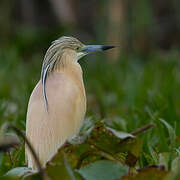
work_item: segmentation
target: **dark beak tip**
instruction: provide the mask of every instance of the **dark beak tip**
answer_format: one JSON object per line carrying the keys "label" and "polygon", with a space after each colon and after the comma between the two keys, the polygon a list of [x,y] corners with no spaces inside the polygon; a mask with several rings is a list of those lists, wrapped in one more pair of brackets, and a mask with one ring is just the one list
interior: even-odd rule
{"label": "dark beak tip", "polygon": [[102,49],[103,51],[117,47],[115,46],[103,46]]}

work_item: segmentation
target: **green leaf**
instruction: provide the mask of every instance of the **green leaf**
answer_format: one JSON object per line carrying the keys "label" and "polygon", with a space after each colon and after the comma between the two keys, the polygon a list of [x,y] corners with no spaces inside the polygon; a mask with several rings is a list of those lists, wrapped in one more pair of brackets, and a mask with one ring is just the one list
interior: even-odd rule
{"label": "green leaf", "polygon": [[84,167],[79,170],[75,170],[80,173],[85,180],[116,180],[117,178],[121,178],[123,176],[128,173],[128,167],[117,162],[115,162],[104,160],[102,160],[88,165]]}
{"label": "green leaf", "polygon": [[171,166],[171,170],[175,172],[180,170],[178,169],[180,166],[180,156],[177,157],[172,161]]}
{"label": "green leaf", "polygon": [[127,133],[122,133],[111,128],[106,127],[102,123],[98,123],[89,135],[87,140],[82,144],[77,144],[73,146],[72,145],[67,147],[67,146],[63,148],[68,156],[69,161],[73,164],[72,168],[79,168],[91,162],[93,162],[102,158],[102,157],[108,160],[117,160],[121,162],[129,165],[132,167],[135,165],[140,155],[142,147],[142,144],[140,140]]}
{"label": "green leaf", "polygon": [[179,180],[180,178],[180,157],[178,157],[174,159],[171,165],[172,167],[172,171],[170,172],[165,180]]}
{"label": "green leaf", "polygon": [[26,167],[17,167],[15,168],[14,168],[8,171],[5,175],[5,176],[16,177],[23,177],[26,173],[26,175],[32,172],[33,171]]}
{"label": "green leaf", "polygon": [[175,146],[175,139],[176,137],[175,132],[172,126],[163,119],[161,118],[159,118],[160,122],[162,122],[164,124],[168,131],[170,139],[170,141],[173,147]]}
{"label": "green leaf", "polygon": [[60,150],[48,164],[47,163],[46,171],[49,177],[53,179],[54,180],[60,180],[58,179],[67,180],[75,180],[75,177],[72,170],[70,165],[67,159],[65,154],[61,151]]}
{"label": "green leaf", "polygon": [[168,172],[160,169],[159,168],[155,168],[149,167],[150,168],[145,168],[141,170],[140,169],[136,175],[132,174],[133,173],[126,175],[128,176],[124,176],[121,180],[164,180],[167,175]]}
{"label": "green leaf", "polygon": [[117,138],[124,139],[129,137],[134,138],[136,137],[132,135],[132,134],[121,131],[118,131],[114,129],[107,127],[106,128],[106,129],[111,131]]}

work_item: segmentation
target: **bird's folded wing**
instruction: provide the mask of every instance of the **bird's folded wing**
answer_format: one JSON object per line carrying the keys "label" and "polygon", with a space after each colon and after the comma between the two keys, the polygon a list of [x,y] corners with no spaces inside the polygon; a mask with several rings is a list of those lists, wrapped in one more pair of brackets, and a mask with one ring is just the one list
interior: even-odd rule
{"label": "bird's folded wing", "polygon": [[[28,107],[26,127],[26,134],[37,154],[40,160],[43,167],[47,161],[55,154],[57,150],[67,139],[71,137],[78,132],[85,114],[86,105],[84,94],[77,84],[67,76],[61,72],[47,78],[46,86],[48,105],[48,112],[47,112],[43,97],[42,83],[40,82],[37,84],[31,95]],[[35,169],[35,163],[30,153],[27,148],[26,151],[28,158],[28,166]]]}

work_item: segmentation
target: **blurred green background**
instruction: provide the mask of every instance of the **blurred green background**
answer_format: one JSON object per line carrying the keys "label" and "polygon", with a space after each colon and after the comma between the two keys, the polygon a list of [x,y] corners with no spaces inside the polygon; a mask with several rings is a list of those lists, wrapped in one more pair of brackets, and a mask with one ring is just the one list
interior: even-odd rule
{"label": "blurred green background", "polygon": [[[0,3],[0,113],[0,125],[7,121],[11,122],[21,129],[25,130],[26,111],[29,97],[35,85],[40,77],[41,66],[44,54],[52,41],[64,35],[76,37],[86,44],[105,44],[119,46],[115,49],[105,53],[90,55],[80,60],[84,74],[84,82],[86,87],[88,102],[87,117],[90,116],[97,121],[103,119],[111,126],[121,131],[131,132],[144,125],[150,122],[154,122],[157,125],[147,133],[142,135],[143,145],[143,150],[146,154],[141,156],[142,166],[153,164],[156,159],[147,157],[153,157],[152,149],[157,152],[167,152],[172,151],[180,152],[177,144],[171,143],[167,129],[160,123],[159,118],[162,118],[172,126],[176,133],[178,141],[180,136],[180,24],[180,1],[176,0],[137,0],[133,1],[127,0],[102,0],[98,1],[92,0],[60,0],[62,1],[54,0],[1,0]],[[22,152],[18,157],[22,159],[13,165],[6,164],[0,171],[4,172],[11,168],[20,165],[24,165],[24,156]],[[0,154],[0,162],[7,162],[8,157]]]}

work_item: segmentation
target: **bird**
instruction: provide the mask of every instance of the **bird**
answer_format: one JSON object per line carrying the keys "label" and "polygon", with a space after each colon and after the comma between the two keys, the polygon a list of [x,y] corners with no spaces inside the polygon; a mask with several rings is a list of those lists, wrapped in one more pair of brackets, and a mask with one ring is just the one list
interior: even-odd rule
{"label": "bird", "polygon": [[[83,78],[83,72],[79,63],[79,59],[90,53],[104,51],[115,47],[114,46],[100,45],[85,45],[76,38],[67,36],[63,36],[52,42],[44,57],[41,72],[41,76],[39,81],[33,90],[29,99],[26,118],[26,136],[33,148],[39,160],[42,167],[45,168],[47,163],[57,152],[60,147],[66,142],[76,135],[77,135],[83,122],[86,111],[86,96]],[[26,144],[25,151],[28,167],[33,170],[38,170],[36,162],[28,146]]]}

